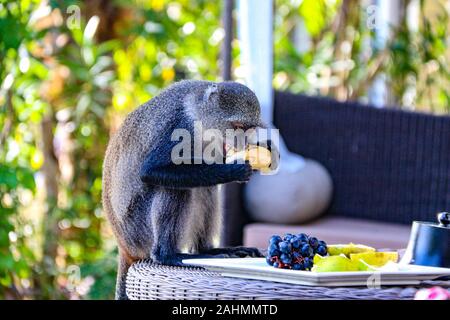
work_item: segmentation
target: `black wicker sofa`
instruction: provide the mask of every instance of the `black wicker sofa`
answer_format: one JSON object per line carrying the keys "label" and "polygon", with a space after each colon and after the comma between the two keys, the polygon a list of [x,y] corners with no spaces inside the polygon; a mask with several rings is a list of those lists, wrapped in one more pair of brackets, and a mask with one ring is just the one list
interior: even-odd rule
{"label": "black wicker sofa", "polygon": [[[413,220],[435,221],[435,214],[440,211],[450,210],[450,117],[410,112],[393,108],[378,108],[351,102],[341,103],[327,98],[313,97],[280,92],[275,92],[274,113],[274,121],[284,138],[289,149],[305,157],[317,160],[323,164],[331,174],[334,186],[334,193],[332,202],[322,219],[335,219],[328,221],[328,226],[335,225],[337,221],[352,221],[374,223],[380,230],[388,230],[390,225],[400,226],[391,230],[393,234],[402,231],[404,239]],[[293,226],[284,226],[266,225],[250,219],[243,203],[242,190],[245,186],[230,183],[225,188],[223,245],[260,245],[260,241],[249,241],[257,230],[287,230]],[[295,226],[300,229],[307,226]]]}

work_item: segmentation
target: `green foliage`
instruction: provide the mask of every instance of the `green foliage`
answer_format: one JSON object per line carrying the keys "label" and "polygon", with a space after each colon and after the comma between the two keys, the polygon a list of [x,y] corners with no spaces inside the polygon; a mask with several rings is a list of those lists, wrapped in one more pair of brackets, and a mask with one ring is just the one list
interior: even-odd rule
{"label": "green foliage", "polygon": [[20,297],[18,286],[32,276],[32,267],[36,260],[36,255],[27,245],[33,227],[18,214],[26,202],[36,194],[36,187],[34,175],[39,154],[33,135],[33,124],[39,122],[46,103],[39,101],[36,91],[39,86],[39,81],[44,77],[46,72],[42,71],[40,62],[30,57],[27,48],[40,39],[42,35],[28,27],[28,22],[33,8],[38,1],[29,1],[27,6],[21,2],[2,2],[0,13],[0,77],[2,84],[0,91],[0,125],[2,129],[0,133],[0,280],[0,297]]}
{"label": "green foliage", "polygon": [[304,21],[307,30],[309,34],[313,37],[317,37],[331,19],[335,13],[336,5],[328,1],[324,0],[305,0],[300,3],[298,11],[300,16]]}
{"label": "green foliage", "polygon": [[[117,67],[117,79],[113,85],[113,106],[117,111],[130,109],[156,95],[163,87],[176,80],[187,78],[193,78],[215,80],[219,74],[218,61],[221,40],[223,36],[223,31],[220,27],[220,8],[219,3],[208,1],[186,0],[170,2],[160,8],[159,5],[165,1],[152,1],[149,8],[144,6],[136,12],[134,18],[139,22],[121,30],[121,34],[129,39],[121,47],[114,51],[113,57]],[[139,64],[133,63],[139,60]]]}
{"label": "green foliage", "polygon": [[[369,10],[370,2],[353,0],[339,1],[327,1],[305,0],[301,1],[277,0],[277,13],[275,17],[275,66],[274,85],[277,89],[331,96],[340,100],[356,99],[367,102],[370,87],[379,74],[385,74],[389,91],[387,104],[402,106],[407,108],[442,113],[449,113],[449,60],[448,35],[449,15],[444,1],[420,1],[418,29],[407,26],[406,13],[410,1],[404,1],[399,10],[404,14],[397,27],[391,27],[392,36],[388,41],[386,49],[377,47],[377,42],[374,37],[377,26],[370,23],[376,13]],[[308,36],[301,38],[297,37],[303,30]]]}
{"label": "green foliage", "polygon": [[420,1],[420,16],[419,27],[416,32],[410,32],[404,20],[398,30],[397,36],[392,42],[390,49],[390,62],[387,68],[390,85],[392,89],[393,96],[397,98],[395,102],[408,105],[412,103],[403,99],[411,89],[417,91],[414,104],[422,108],[427,107],[429,111],[440,113],[450,113],[450,96],[447,89],[450,83],[449,55],[448,44],[448,27],[450,23],[449,14],[443,2],[436,1],[435,6],[436,13],[427,13],[430,9],[425,6],[425,1]]}
{"label": "green foliage", "polygon": [[[221,2],[198,0],[101,1],[99,7],[90,7],[88,1],[72,0],[51,0],[48,5],[38,0],[0,1],[0,298],[110,299],[114,293],[117,249],[110,229],[103,215],[101,204],[102,161],[109,136],[118,128],[125,114],[158,93],[162,88],[179,79],[190,78],[218,80],[220,71],[219,51],[224,34],[220,24]],[[447,10],[439,9],[437,15],[430,16],[422,0],[419,31],[412,31],[402,22],[385,50],[372,47],[374,32],[367,27],[366,2],[321,0],[276,0],[274,49],[275,53],[274,87],[278,89],[333,96],[339,99],[367,99],[369,87],[377,75],[383,73],[387,76],[395,104],[405,102],[414,88],[416,94],[408,106],[439,112],[449,112],[447,26],[449,22]],[[78,27],[66,23],[75,17],[67,9],[74,4],[83,12]],[[239,44],[236,40],[233,44],[233,67],[239,67]],[[308,41],[298,40],[301,31],[306,34]]]}
{"label": "green foliage", "polygon": [[[220,28],[220,5],[214,2],[197,0],[173,2],[159,1],[145,1],[108,3],[100,11],[81,16],[80,28],[74,28],[64,22],[70,18],[67,9],[71,4],[87,9],[83,1],[50,1],[51,7],[39,7],[40,1],[2,2],[0,9],[0,73],[2,82],[10,83],[10,87],[2,90],[0,94],[2,135],[0,182],[2,210],[0,218],[0,297],[13,298],[113,298],[117,255],[111,232],[102,214],[101,201],[101,185],[102,161],[110,132],[114,131],[126,113],[158,93],[160,89],[174,81],[185,77],[215,79],[219,71],[217,62],[223,33]],[[99,40],[102,26],[108,19],[105,12],[113,12],[115,20],[105,39]],[[40,10],[45,13],[39,18],[29,19]]]}

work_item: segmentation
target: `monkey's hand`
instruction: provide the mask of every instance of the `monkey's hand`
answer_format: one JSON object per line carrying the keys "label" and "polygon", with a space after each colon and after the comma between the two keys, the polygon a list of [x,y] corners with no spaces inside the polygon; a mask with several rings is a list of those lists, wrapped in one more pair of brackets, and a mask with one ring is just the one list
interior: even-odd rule
{"label": "monkey's hand", "polygon": [[229,170],[229,173],[228,173],[230,177],[234,177],[232,181],[238,182],[241,183],[248,182],[254,170],[252,168],[248,160],[243,164],[226,164],[226,169],[223,170]]}
{"label": "monkey's hand", "polygon": [[252,247],[246,247],[241,246],[237,247],[217,248],[215,248],[203,250],[199,253],[203,254],[212,255],[216,256],[219,255],[222,257],[232,258],[253,257],[262,257],[264,256],[260,251],[259,249]]}
{"label": "monkey's hand", "polygon": [[[182,262],[185,259],[196,259],[217,258],[233,258],[250,256],[255,257],[260,257],[263,255],[248,254],[243,251],[239,251],[238,253],[234,254],[227,251],[221,252],[219,251],[215,252],[211,251],[213,252],[208,252],[196,254],[176,253],[171,255],[157,256],[152,256],[152,262],[158,264],[172,266],[190,266]],[[257,250],[256,248],[243,248],[246,249],[252,249]]]}

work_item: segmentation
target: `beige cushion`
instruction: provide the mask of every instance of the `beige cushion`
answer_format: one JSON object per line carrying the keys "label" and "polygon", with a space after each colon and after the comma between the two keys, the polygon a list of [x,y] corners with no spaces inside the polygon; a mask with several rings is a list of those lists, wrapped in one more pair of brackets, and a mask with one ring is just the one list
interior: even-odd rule
{"label": "beige cushion", "polygon": [[266,248],[268,243],[270,236],[275,234],[282,235],[286,233],[305,233],[316,237],[330,244],[345,243],[353,242],[368,245],[377,248],[385,248],[398,249],[405,248],[409,239],[410,230],[410,226],[365,220],[340,217],[326,217],[313,222],[302,225],[285,225],[262,223],[255,223],[246,225],[244,229],[244,245],[253,247]]}

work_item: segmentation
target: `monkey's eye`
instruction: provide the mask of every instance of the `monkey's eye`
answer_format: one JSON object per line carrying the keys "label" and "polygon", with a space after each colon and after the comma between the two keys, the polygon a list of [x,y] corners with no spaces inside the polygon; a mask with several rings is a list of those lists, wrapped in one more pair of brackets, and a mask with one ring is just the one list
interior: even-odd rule
{"label": "monkey's eye", "polygon": [[234,130],[240,129],[244,129],[244,127],[245,127],[243,123],[236,121],[234,121],[230,124],[232,124]]}

